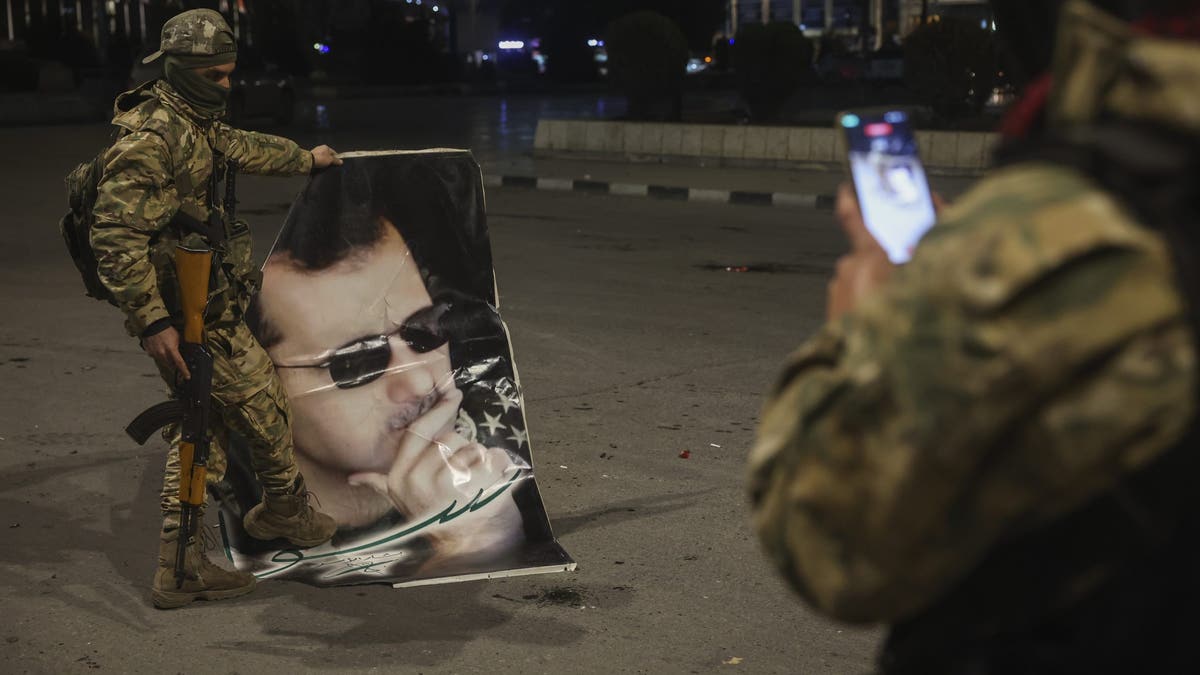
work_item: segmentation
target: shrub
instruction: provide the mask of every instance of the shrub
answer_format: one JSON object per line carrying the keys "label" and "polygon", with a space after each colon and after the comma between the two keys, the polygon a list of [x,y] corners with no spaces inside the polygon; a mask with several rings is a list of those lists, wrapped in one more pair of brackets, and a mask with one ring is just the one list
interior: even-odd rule
{"label": "shrub", "polygon": [[[567,83],[594,82],[600,79],[599,69],[595,59],[594,49],[588,46],[586,41],[594,35],[594,31],[582,31],[572,27],[548,36],[542,40],[541,51],[548,56],[547,69],[547,77],[557,83]],[[537,67],[527,54],[519,54],[524,65],[517,68],[528,68],[527,74],[536,73]],[[501,67],[505,72],[514,73],[514,64],[507,63]]]}
{"label": "shrub", "polygon": [[0,92],[24,92],[37,90],[39,77],[39,62],[21,53],[13,51],[0,51],[0,75]]}
{"label": "shrub", "polygon": [[732,49],[727,39],[723,36],[713,44],[712,49],[713,61],[712,68],[724,71],[731,70],[731,57]]}
{"label": "shrub", "polygon": [[739,29],[733,48],[732,59],[740,93],[748,106],[751,117],[757,120],[767,120],[776,118],[783,106],[802,84],[811,80],[814,47],[797,26],[787,22],[773,22],[766,24],[751,24]]}
{"label": "shrub", "polygon": [[979,112],[990,96],[996,83],[998,66],[998,50],[993,34],[975,21],[943,16],[940,21],[921,26],[908,37],[904,44],[905,84],[925,103],[930,106],[936,116],[948,120]]}
{"label": "shrub", "polygon": [[629,117],[636,119],[653,118],[656,104],[668,102],[671,108],[670,117],[676,119],[680,114],[683,81],[688,59],[687,41],[679,27],[667,17],[651,11],[640,11],[622,17],[611,24],[606,33],[606,43],[608,58],[608,75],[612,83],[627,97]]}

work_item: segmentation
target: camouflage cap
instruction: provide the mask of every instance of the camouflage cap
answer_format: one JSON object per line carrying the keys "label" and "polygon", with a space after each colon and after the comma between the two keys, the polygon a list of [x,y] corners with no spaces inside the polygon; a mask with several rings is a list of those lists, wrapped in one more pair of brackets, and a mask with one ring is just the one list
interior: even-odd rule
{"label": "camouflage cap", "polygon": [[194,9],[179,14],[166,21],[162,28],[159,50],[143,59],[143,63],[150,63],[164,55],[209,57],[236,56],[237,45],[233,32],[223,17],[216,10],[206,9]]}

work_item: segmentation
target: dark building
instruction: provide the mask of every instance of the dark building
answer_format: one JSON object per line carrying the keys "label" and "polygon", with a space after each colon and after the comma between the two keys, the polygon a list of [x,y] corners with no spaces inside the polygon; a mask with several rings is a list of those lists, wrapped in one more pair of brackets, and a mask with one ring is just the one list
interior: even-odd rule
{"label": "dark building", "polygon": [[726,31],[730,36],[736,34],[738,26],[753,22],[788,21],[795,23],[811,36],[829,32],[856,36],[862,33],[867,39],[867,48],[878,49],[891,35],[904,36],[919,24],[923,12],[934,17],[942,13],[977,17],[983,20],[990,15],[986,0],[727,0]]}
{"label": "dark building", "polygon": [[280,7],[296,4],[296,0],[262,0],[257,3],[244,0],[4,0],[4,8],[0,18],[0,52],[24,54],[36,59],[62,62],[77,70],[108,70],[115,74],[126,72],[136,57],[156,49],[162,24],[171,16],[187,9],[202,7],[214,9],[223,14],[244,47],[255,43],[256,9],[262,15],[275,15]]}
{"label": "dark building", "polygon": [[772,21],[788,21],[796,24],[812,37],[827,33],[835,33],[850,36],[863,36],[873,43],[868,48],[877,48],[883,39],[883,28],[899,26],[900,0],[727,0],[727,32],[731,35],[736,34],[738,27],[750,23],[764,23]]}

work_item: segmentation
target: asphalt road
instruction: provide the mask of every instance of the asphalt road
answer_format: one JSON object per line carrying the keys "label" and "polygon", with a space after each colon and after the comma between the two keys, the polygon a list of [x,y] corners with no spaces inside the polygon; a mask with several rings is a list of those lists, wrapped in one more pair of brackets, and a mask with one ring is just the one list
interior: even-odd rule
{"label": "asphalt road", "polygon": [[[385,586],[319,589],[288,582],[267,582],[247,598],[163,613],[150,607],[149,592],[157,542],[157,495],[164,447],[137,447],[120,431],[129,417],[162,396],[151,362],[123,332],[117,310],[86,297],[58,236],[56,221],[65,207],[61,179],[70,167],[104,143],[103,126],[0,129],[6,160],[0,189],[0,453],[0,670],[10,673],[116,672],[685,673],[863,673],[870,668],[880,633],[829,623],[806,610],[768,567],[748,527],[743,467],[763,395],[785,355],[820,323],[826,279],[843,244],[828,213],[504,190],[488,193],[489,218],[504,317],[510,327],[523,387],[537,475],[557,536],[580,563],[576,573],[398,590]],[[301,179],[245,179],[241,208],[256,228],[257,253],[263,256]],[[765,265],[774,272],[725,272],[743,265]]]}

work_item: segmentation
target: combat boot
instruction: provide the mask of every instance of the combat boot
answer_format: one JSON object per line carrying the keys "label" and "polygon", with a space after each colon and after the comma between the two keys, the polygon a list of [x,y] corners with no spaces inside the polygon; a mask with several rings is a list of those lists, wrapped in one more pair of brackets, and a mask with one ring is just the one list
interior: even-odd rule
{"label": "combat boot", "polygon": [[184,567],[185,577],[182,586],[178,588],[174,569],[177,552],[178,529],[163,533],[160,540],[158,566],[153,583],[152,597],[154,606],[160,609],[170,609],[184,606],[195,600],[219,600],[237,597],[251,592],[256,586],[257,581],[253,574],[227,570],[211,562],[203,549],[207,547],[206,537],[211,535],[202,527],[205,537],[194,537],[187,547]]}
{"label": "combat boot", "polygon": [[308,492],[302,476],[298,476],[291,490],[283,494],[264,493],[262,502],[254,507],[244,518],[243,522],[246,532],[256,539],[267,540],[282,538],[299,547],[311,547],[330,541],[337,528],[333,518],[316,510],[309,503],[312,494]]}

